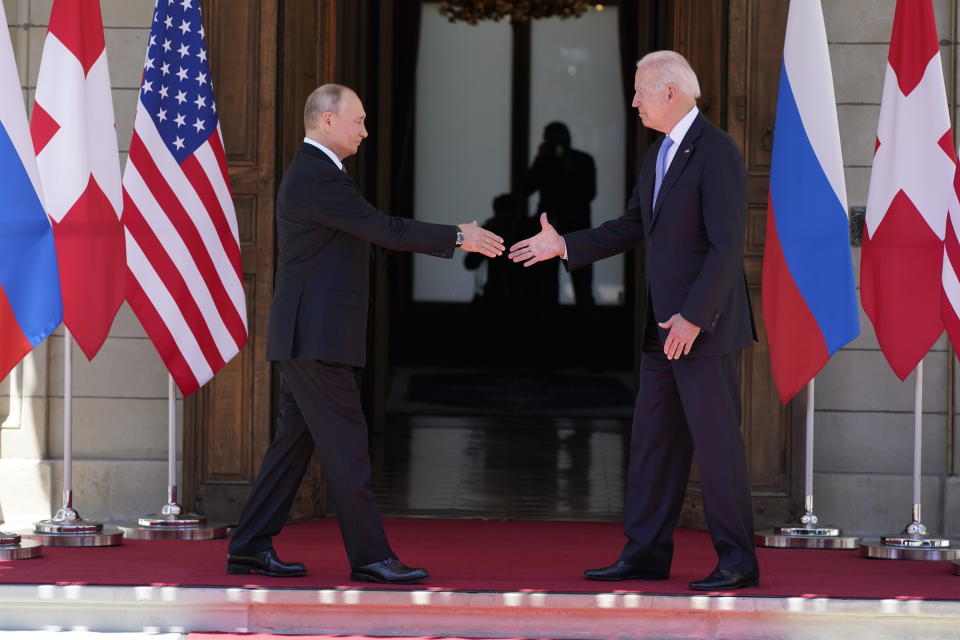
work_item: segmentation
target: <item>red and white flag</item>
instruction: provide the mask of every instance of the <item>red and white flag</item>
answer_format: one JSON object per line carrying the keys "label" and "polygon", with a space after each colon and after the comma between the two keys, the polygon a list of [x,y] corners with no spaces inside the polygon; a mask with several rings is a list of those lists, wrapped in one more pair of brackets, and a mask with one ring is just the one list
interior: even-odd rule
{"label": "red and white flag", "polygon": [[123,177],[123,221],[126,234],[128,277],[127,299],[184,396],[193,393],[240,351],[247,339],[247,318],[242,280],[238,231],[211,78],[198,0],[156,3],[128,158]]}
{"label": "red and white flag", "polygon": [[941,313],[944,243],[948,209],[957,198],[953,186],[956,163],[945,90],[945,84],[933,8],[930,0],[897,0],[869,190],[861,262],[861,301],[873,324],[880,346],[893,370],[901,380],[909,375],[945,329]]}
{"label": "red and white flag", "polygon": [[30,127],[48,214],[52,223],[60,274],[64,321],[88,359],[92,359],[103,345],[124,295],[126,277],[123,231],[120,218],[122,204],[120,168],[110,83],[99,0],[54,0],[43,49]]}

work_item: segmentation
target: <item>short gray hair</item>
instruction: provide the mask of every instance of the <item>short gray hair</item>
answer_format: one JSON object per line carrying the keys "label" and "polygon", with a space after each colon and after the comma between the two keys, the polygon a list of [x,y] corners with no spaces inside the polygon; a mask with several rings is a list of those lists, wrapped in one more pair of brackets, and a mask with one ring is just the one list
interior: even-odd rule
{"label": "short gray hair", "polygon": [[662,50],[648,53],[637,62],[637,69],[650,72],[657,78],[658,88],[662,88],[669,84],[673,84],[677,86],[680,92],[695,99],[700,98],[701,94],[699,83],[696,75],[689,63],[682,55],[674,51],[666,50]]}
{"label": "short gray hair", "polygon": [[353,92],[350,88],[340,84],[328,83],[317,88],[308,96],[304,109],[304,124],[306,129],[310,129],[320,116],[325,112],[339,113],[341,100],[345,92]]}

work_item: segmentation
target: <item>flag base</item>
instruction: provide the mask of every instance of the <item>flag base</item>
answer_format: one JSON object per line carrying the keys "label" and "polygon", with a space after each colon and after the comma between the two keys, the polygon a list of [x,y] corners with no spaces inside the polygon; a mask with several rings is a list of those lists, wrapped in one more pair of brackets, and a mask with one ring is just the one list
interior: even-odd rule
{"label": "flag base", "polygon": [[42,556],[42,545],[38,542],[30,540],[23,541],[20,535],[11,533],[0,532],[0,560],[17,560],[34,558]]}
{"label": "flag base", "polygon": [[792,526],[776,527],[772,530],[779,535],[805,536],[820,537],[834,537],[839,536],[841,532],[839,528],[827,526],[804,526]]}
{"label": "flag base", "polygon": [[[867,558],[895,560],[916,560],[929,561],[960,560],[960,546],[949,539],[936,538],[908,539],[904,536],[886,536],[882,538],[863,539],[859,547],[860,555]],[[885,543],[884,540],[892,540],[893,544]],[[899,542],[908,542],[911,544],[899,544]]]}
{"label": "flag base", "polygon": [[97,547],[116,546],[122,543],[124,535],[120,529],[114,526],[100,525],[101,530],[93,532],[61,531],[61,532],[35,530],[21,534],[23,538],[36,541],[46,546],[71,547]]}
{"label": "flag base", "polygon": [[754,536],[754,543],[758,546],[776,548],[796,548],[842,550],[856,549],[859,537],[842,535],[839,529],[831,527],[776,527],[776,528],[757,531]]}
{"label": "flag base", "polygon": [[[136,522],[118,524],[127,538],[142,540],[207,540],[220,539],[226,537],[228,529],[227,524],[209,523],[204,517],[188,518],[181,522],[164,518],[160,519],[155,516],[144,516]],[[191,517],[196,514],[186,514]]]}
{"label": "flag base", "polygon": [[207,540],[224,538],[227,534],[228,525],[217,523],[209,523],[204,515],[186,512],[176,500],[176,486],[171,484],[168,503],[163,506],[160,512],[140,517],[136,523],[121,523],[120,525],[128,538],[148,540]]}

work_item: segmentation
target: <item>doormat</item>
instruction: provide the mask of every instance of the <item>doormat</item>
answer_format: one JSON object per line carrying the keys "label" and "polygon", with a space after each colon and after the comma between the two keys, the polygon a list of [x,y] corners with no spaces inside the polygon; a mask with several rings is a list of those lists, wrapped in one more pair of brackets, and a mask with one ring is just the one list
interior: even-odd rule
{"label": "doormat", "polygon": [[439,373],[411,373],[402,402],[420,406],[427,405],[460,409],[470,409],[482,412],[527,413],[547,414],[551,413],[592,412],[600,410],[631,414],[634,402],[634,394],[619,377],[612,375],[593,375],[558,373],[443,372]]}

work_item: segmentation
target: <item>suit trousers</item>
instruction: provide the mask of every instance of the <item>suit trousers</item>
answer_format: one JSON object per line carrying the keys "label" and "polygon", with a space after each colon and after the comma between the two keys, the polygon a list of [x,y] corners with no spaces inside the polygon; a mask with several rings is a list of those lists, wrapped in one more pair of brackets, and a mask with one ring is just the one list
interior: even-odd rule
{"label": "suit trousers", "polygon": [[624,527],[628,541],[621,554],[621,559],[650,572],[669,572],[673,553],[672,535],[683,505],[693,454],[697,456],[700,484],[706,521],[718,559],[717,567],[751,575],[758,571],[753,542],[752,504],[745,454],[740,430],[741,416],[738,352],[714,356],[696,357],[682,356],[677,360],[668,360],[663,352],[663,343],[651,316],[645,337],[640,368],[640,383],[632,430]]}
{"label": "suit trousers", "polygon": [[315,447],[319,455],[329,495],[333,500],[346,552],[352,568],[393,557],[370,486],[371,467],[368,449],[368,433],[353,367],[314,360],[286,360],[278,362],[281,376],[280,409],[277,432],[265,455],[260,471],[229,546],[231,554],[252,555],[272,547],[271,538],[279,532],[285,522]]}

